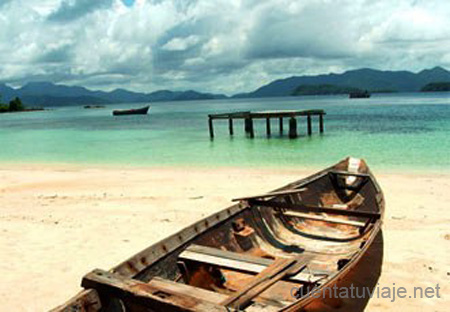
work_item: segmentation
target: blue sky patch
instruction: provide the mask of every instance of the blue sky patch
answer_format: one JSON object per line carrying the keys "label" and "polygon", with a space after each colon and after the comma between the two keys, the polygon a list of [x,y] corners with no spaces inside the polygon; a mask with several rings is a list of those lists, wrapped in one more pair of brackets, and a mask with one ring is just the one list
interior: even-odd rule
{"label": "blue sky patch", "polygon": [[133,6],[133,5],[135,2],[135,0],[122,0],[122,1],[125,5],[129,7]]}

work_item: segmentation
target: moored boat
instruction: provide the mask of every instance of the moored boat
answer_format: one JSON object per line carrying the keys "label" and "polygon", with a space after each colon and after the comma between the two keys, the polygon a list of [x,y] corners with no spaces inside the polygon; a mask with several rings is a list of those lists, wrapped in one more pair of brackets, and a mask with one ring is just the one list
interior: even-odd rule
{"label": "moored boat", "polygon": [[349,98],[353,99],[360,98],[370,98],[371,95],[369,91],[365,90],[363,91],[358,91],[352,92],[349,94]]}
{"label": "moored boat", "polygon": [[112,114],[115,116],[124,115],[133,115],[137,114],[137,115],[141,114],[143,115],[147,114],[148,111],[150,106],[145,106],[145,107],[134,109],[129,109],[113,110]]}
{"label": "moored boat", "polygon": [[53,311],[253,311],[299,311],[321,299],[310,293],[319,293],[328,287],[348,281],[367,254],[375,239],[381,231],[381,224],[384,211],[384,200],[382,192],[365,162],[355,158],[348,158],[333,166],[300,180],[268,193],[235,199],[236,204],[205,218],[144,250],[108,271],[97,269],[87,274],[82,281],[83,291]]}

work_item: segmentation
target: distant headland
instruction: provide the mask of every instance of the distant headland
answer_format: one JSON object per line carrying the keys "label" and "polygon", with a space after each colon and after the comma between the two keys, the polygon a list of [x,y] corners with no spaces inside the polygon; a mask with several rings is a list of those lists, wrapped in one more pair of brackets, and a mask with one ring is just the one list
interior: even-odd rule
{"label": "distant headland", "polygon": [[30,111],[45,110],[42,108],[27,108],[22,102],[20,98],[17,97],[8,102],[10,103],[9,104],[5,104],[0,102],[0,113],[4,113],[21,112]]}
{"label": "distant headland", "polygon": [[[356,90],[366,90],[371,93],[390,92],[450,91],[450,72],[440,66],[415,73],[408,71],[384,71],[366,68],[348,71],[338,74],[333,73],[320,75],[302,76],[294,76],[273,81],[251,92],[232,95],[231,98],[252,98],[309,95],[340,94],[349,93]],[[84,87],[56,84],[49,82],[30,82],[19,88],[13,88],[5,84],[0,84],[0,94],[5,101],[10,101],[17,97],[34,106],[106,105],[116,103],[130,103],[168,101],[204,100],[217,99],[225,99],[230,97],[223,94],[205,93],[192,90],[182,91],[161,90],[149,93],[134,92],[123,89],[116,89],[110,92],[90,90]]]}
{"label": "distant headland", "polygon": [[333,73],[321,75],[307,76],[295,76],[283,79],[273,81],[251,92],[234,95],[233,97],[240,98],[271,97],[298,95],[302,93],[309,95],[324,94],[334,94],[347,93],[352,89],[367,90],[372,93],[383,92],[420,92],[425,85],[438,82],[446,82],[450,83],[450,72],[440,66],[435,68],[423,70],[417,73],[406,71],[383,71],[366,68],[348,71],[341,74],[335,74]]}
{"label": "distant headland", "polygon": [[430,83],[424,86],[421,90],[423,92],[446,92],[450,91],[450,82],[433,82],[435,83]]}

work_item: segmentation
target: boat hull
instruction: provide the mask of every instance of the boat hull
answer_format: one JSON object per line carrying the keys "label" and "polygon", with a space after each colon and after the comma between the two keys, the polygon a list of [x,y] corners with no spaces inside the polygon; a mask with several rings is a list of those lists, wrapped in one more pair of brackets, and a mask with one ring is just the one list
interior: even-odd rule
{"label": "boat hull", "polygon": [[[271,268],[278,259],[309,259],[307,267],[312,273],[301,271],[295,275],[283,276],[271,286],[270,290],[245,301],[244,311],[297,311],[302,310],[323,311],[323,305],[338,306],[342,304],[341,299],[307,296],[313,289],[317,294],[329,287],[347,285],[358,276],[364,278],[365,271],[358,270],[363,260],[368,261],[368,250],[373,249],[375,239],[381,235],[381,222],[384,212],[384,200],[382,192],[363,160],[358,162],[355,170],[355,159],[347,159],[335,165],[304,179],[295,182],[276,190],[277,194],[264,201],[259,197],[247,198],[184,229],[144,250],[110,270],[111,274],[124,279],[153,284],[155,280],[162,279],[187,288],[191,293],[210,294],[206,301],[222,312],[223,302],[215,302],[224,296],[235,296],[244,291],[241,286],[251,284],[265,268]],[[87,304],[93,307],[102,304],[104,311],[114,311],[105,308],[109,301],[105,297],[105,293],[98,295],[96,285],[90,273],[82,282],[88,289],[52,311],[67,311]],[[130,311],[156,311],[150,298],[143,302],[130,300],[128,295],[107,296],[116,299]],[[172,294],[174,301],[163,307],[165,311],[203,311],[201,302],[183,310],[176,306],[177,295]],[[184,300],[193,301],[195,297],[180,297]],[[317,209],[327,210],[327,213],[316,213]],[[312,207],[304,204],[321,204]],[[340,218],[330,218],[334,213]],[[379,257],[380,253],[375,251],[374,255]],[[89,311],[100,311],[96,307]]]}
{"label": "boat hull", "polygon": [[128,115],[145,115],[148,113],[149,107],[150,106],[146,106],[146,107],[139,108],[137,109],[119,110],[113,110],[112,114],[115,116]]}

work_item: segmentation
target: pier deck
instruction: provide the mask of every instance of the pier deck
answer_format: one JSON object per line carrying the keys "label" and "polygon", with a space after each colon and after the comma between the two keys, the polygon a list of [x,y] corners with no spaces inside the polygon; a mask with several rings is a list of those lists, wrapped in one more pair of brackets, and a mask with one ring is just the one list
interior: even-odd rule
{"label": "pier deck", "polygon": [[305,116],[307,119],[307,134],[312,136],[312,116],[319,116],[319,132],[324,133],[324,120],[323,116],[326,114],[324,110],[318,109],[311,109],[309,110],[289,110],[261,111],[257,112],[245,111],[225,113],[213,114],[208,115],[208,120],[210,137],[214,139],[214,132],[213,121],[216,119],[227,119],[229,123],[229,131],[230,135],[234,135],[233,123],[234,119],[244,119],[245,131],[252,138],[254,138],[254,134],[253,119],[266,119],[266,132],[268,136],[271,136],[271,118],[279,118],[279,130],[281,135],[283,132],[283,118],[289,118],[289,138],[298,138],[297,129],[297,121],[296,117],[300,117]]}

